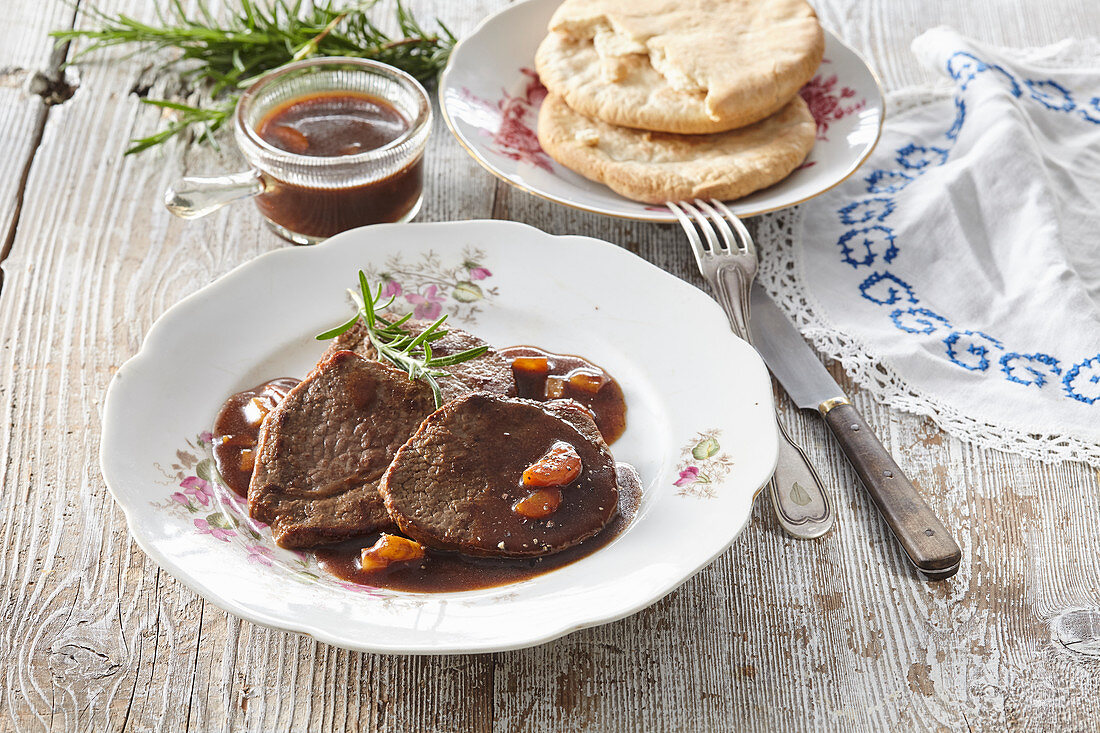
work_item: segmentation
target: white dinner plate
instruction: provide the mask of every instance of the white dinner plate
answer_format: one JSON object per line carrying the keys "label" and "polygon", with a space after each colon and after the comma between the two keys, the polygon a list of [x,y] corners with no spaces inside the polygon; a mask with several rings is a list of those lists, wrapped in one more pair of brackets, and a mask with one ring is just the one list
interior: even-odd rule
{"label": "white dinner plate", "polygon": [[[103,474],[139,545],[172,575],[218,606],[255,623],[308,634],[322,641],[357,650],[396,653],[450,653],[504,650],[545,642],[576,629],[618,619],[652,604],[724,552],[748,521],[753,498],[775,468],[777,444],[769,377],[755,350],[731,335],[725,315],[707,295],[615,245],[587,237],[550,235],[518,223],[495,221],[379,225],[345,232],[318,246],[282,248],[248,262],[170,308],[152,327],[139,353],[120,367],[107,393],[101,456]],[[304,377],[326,347],[313,336],[345,319],[351,313],[346,289],[355,286],[358,270],[400,284],[399,303],[430,318],[437,311],[451,314],[450,321],[498,345],[528,344],[585,356],[609,370],[621,383],[628,406],[628,431],[611,447],[617,459],[635,464],[643,481],[642,505],[630,526],[607,546],[565,567],[515,584],[481,590],[441,593],[411,593],[347,584],[319,569],[312,555],[277,548],[267,528],[248,519],[246,506],[216,481],[207,433],[222,402],[232,393],[278,376]]]}
{"label": "white dinner plate", "polygon": [[[561,0],[528,0],[508,6],[485,20],[457,45],[439,82],[439,97],[445,122],[463,147],[488,171],[529,193],[579,209],[624,218],[664,222],[677,221],[667,208],[633,201],[558,164],[542,151],[535,133],[539,107],[546,92],[534,70],[534,53],[546,33],[548,21]],[[837,185],[851,175],[871,153],[880,135],[885,103],[880,83],[863,59],[826,30],[825,57],[817,73],[801,92],[818,124],[817,142],[805,162],[785,180],[729,204],[736,215],[746,217],[795,205]]]}

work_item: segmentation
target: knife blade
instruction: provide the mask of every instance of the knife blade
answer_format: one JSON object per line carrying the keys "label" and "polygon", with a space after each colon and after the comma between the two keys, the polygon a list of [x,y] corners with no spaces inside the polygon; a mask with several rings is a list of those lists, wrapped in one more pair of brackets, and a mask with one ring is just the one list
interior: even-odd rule
{"label": "knife blade", "polygon": [[822,416],[880,512],[912,563],[930,579],[943,579],[955,574],[961,561],[961,549],[943,524],[913,486],[800,334],[757,282],[751,291],[750,328],[753,344],[790,397],[800,408],[817,410]]}

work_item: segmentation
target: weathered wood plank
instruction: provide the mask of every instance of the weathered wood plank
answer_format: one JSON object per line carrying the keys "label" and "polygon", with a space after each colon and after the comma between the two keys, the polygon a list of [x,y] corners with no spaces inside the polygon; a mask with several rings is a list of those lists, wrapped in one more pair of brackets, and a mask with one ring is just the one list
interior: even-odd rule
{"label": "weathered wood plank", "polygon": [[[186,226],[168,215],[159,203],[160,191],[182,172],[210,172],[240,167],[232,154],[173,147],[137,158],[123,159],[127,139],[155,128],[157,113],[129,93],[143,69],[135,60],[85,66],[81,92],[52,111],[27,183],[27,202],[7,266],[8,288],[0,302],[5,358],[0,373],[0,388],[13,399],[2,407],[6,424],[1,483],[20,490],[5,492],[0,508],[4,518],[4,693],[5,727],[212,729],[246,726],[258,729],[355,728],[386,720],[434,719],[440,728],[487,718],[489,659],[427,659],[411,664],[384,658],[368,659],[294,636],[246,625],[205,603],[161,572],[132,543],[98,473],[98,441],[85,429],[100,422],[99,401],[115,368],[133,353],[156,316],[188,292],[249,258],[283,244],[266,230],[249,205]],[[433,140],[428,176],[442,183],[429,187],[425,210],[447,216],[488,216],[493,183],[474,176],[476,165],[449,141],[440,125]],[[480,18],[485,8],[454,4],[439,10],[468,24]],[[137,0],[103,6],[151,19],[152,6]],[[37,36],[55,24],[43,17]]]}
{"label": "weathered wood plank", "polygon": [[[177,175],[234,169],[235,156],[179,146],[123,160],[127,137],[154,129],[157,115],[129,94],[142,64],[129,61],[84,67],[77,95],[48,112],[40,146],[29,141],[0,81],[0,142],[36,148],[0,304],[0,517],[0,729],[315,730],[631,730],[970,729],[1091,730],[1100,718],[1100,531],[1093,520],[1100,502],[1100,476],[1078,465],[1047,466],[966,446],[922,419],[886,410],[856,391],[857,405],[959,536],[965,555],[963,570],[947,583],[927,584],[916,577],[819,422],[796,414],[781,400],[795,430],[838,493],[838,529],[825,540],[803,543],[783,537],[763,501],[733,550],[669,597],[634,617],[530,650],[475,657],[409,658],[355,654],[240,621],[196,597],[149,561],[132,543],[97,471],[99,404],[113,370],[134,352],[156,316],[188,292],[257,254],[281,246],[247,204],[186,225],[163,212],[159,193]],[[1097,21],[1086,1],[949,3],[820,3],[822,19],[874,60],[890,86],[932,79],[908,54],[909,38],[942,21],[989,41],[1022,44],[1049,42]],[[499,184],[474,164],[437,124],[422,219],[504,216],[557,232],[611,239],[701,288],[677,228],[614,221],[557,207]],[[64,5],[39,15],[12,10],[18,30],[0,29],[2,65],[49,69],[49,44],[35,45],[46,29],[68,22]],[[418,5],[419,13],[437,12],[462,33],[503,0],[469,3],[451,0]],[[0,230],[13,216],[10,204],[25,158],[0,163]],[[103,2],[103,7],[150,17],[147,2]]]}
{"label": "weathered wood plank", "polygon": [[6,257],[14,236],[16,224],[22,204],[26,175],[41,136],[50,104],[54,102],[65,75],[59,70],[66,49],[60,49],[45,35],[54,28],[71,27],[74,10],[59,1],[39,4],[17,4],[5,17],[5,22],[0,31],[0,149],[5,153],[0,159],[0,263]]}
{"label": "weathered wood plank", "polygon": [[[1019,723],[1035,729],[1087,730],[1096,725],[1100,669],[1093,658],[1074,657],[1052,643],[1050,626],[1076,608],[1097,609],[1095,550],[1100,538],[1091,521],[1099,491],[1097,477],[1083,465],[1041,466],[1017,457],[973,449],[943,434],[924,419],[891,413],[856,393],[855,401],[951,526],[958,528],[967,563],[951,582],[930,585],[917,578],[818,420],[797,416],[783,400],[791,424],[835,485],[844,487],[836,531],[827,540],[804,544],[783,537],[770,514],[758,505],[753,524],[730,553],[672,597],[633,618],[514,656],[498,676],[498,689],[511,693],[511,678],[526,680],[530,694],[512,702],[512,694],[500,696],[503,728],[518,728],[517,720],[535,721],[534,729],[789,729],[837,727],[863,730],[961,728],[995,730]],[[821,5],[822,19],[875,61],[889,88],[936,79],[907,52],[910,39],[940,21],[991,42],[1026,45],[1052,42],[1075,31],[1075,20],[1091,15],[1083,5],[1073,2],[1036,20],[1036,6],[1008,2],[981,14],[970,4]],[[702,288],[678,229],[609,221],[506,191],[496,206],[503,215],[552,231],[587,234],[613,240]],[[690,696],[673,704],[623,706],[620,700],[594,694],[562,721],[560,699],[576,686],[561,670],[599,669],[616,684],[590,683],[593,691],[646,690],[668,679]],[[709,689],[694,672],[703,660],[716,674],[720,689]],[[1061,513],[1073,526],[1041,526],[1037,520]],[[1040,588],[1035,577],[1077,592],[1053,594]],[[724,594],[712,592],[713,576],[733,578]],[[643,621],[651,614],[667,621],[669,647],[658,624]],[[656,674],[645,662],[657,648],[662,659]],[[1066,580],[1066,567],[1082,567],[1072,583]],[[986,20],[993,14],[999,22],[991,34]],[[658,711],[649,721],[640,711]],[[1061,529],[1075,542],[1062,542]],[[679,607],[690,598],[696,607]]]}

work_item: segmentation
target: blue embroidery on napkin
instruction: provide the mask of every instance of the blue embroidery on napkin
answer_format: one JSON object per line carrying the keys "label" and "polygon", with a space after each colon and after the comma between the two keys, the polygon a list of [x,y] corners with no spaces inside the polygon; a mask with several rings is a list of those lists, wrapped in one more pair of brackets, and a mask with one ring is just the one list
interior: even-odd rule
{"label": "blue embroidery on napkin", "polygon": [[1094,124],[1100,124],[1100,96],[1092,98],[1086,107],[1080,110],[1082,118]]}
{"label": "blue embroidery on napkin", "polygon": [[[912,334],[931,334],[937,331],[941,325],[950,329],[951,325],[947,319],[926,308],[910,308],[908,309],[897,309],[890,314],[890,318],[898,329]],[[914,325],[908,325],[904,322],[909,318]]]}
{"label": "blue embroidery on napkin", "polygon": [[[873,264],[876,258],[875,250],[885,243],[885,250],[882,255],[884,262],[891,262],[898,252],[897,248],[894,244],[894,239],[893,229],[880,225],[874,225],[866,228],[849,230],[839,238],[838,243],[842,251],[842,260],[855,268]],[[866,252],[866,256],[861,260],[853,259],[854,252],[851,241],[863,235],[862,241],[853,243],[857,246],[862,245]]]}
{"label": "blue embroidery on napkin", "polygon": [[[1003,345],[997,340],[979,331],[966,330],[954,332],[942,341],[946,347],[946,355],[951,361],[970,371],[985,371],[989,365],[988,355],[990,346],[997,349],[1003,349]],[[978,357],[976,361],[971,357]],[[986,342],[989,346],[985,345],[982,341]]]}
{"label": "blue embroidery on napkin", "polygon": [[867,191],[870,193],[895,193],[903,189],[914,180],[913,177],[904,173],[879,169],[872,172],[865,180],[868,184]]}
{"label": "blue embroidery on napkin", "polygon": [[949,57],[946,63],[946,68],[949,75],[958,82],[960,90],[965,90],[970,81],[974,80],[979,72],[988,68],[986,64],[973,55],[965,52],[959,51]]}
{"label": "blue embroidery on napkin", "polygon": [[[1072,367],[1066,374],[1063,380],[1064,389],[1068,396],[1074,399],[1090,405],[1100,400],[1100,354],[1080,362]],[[1088,385],[1094,385],[1091,389]]]}
{"label": "blue embroidery on napkin", "polygon": [[[1025,385],[1044,386],[1047,382],[1047,376],[1057,376],[1061,374],[1060,362],[1055,358],[1044,353],[1024,354],[1011,352],[1005,354],[1000,361],[1002,370],[1009,381]],[[1045,373],[1035,367],[1036,364],[1045,366]],[[1017,362],[1022,362],[1018,366]]]}
{"label": "blue embroidery on napkin", "polygon": [[920,146],[911,143],[899,150],[896,159],[902,166],[910,170],[922,170],[930,165],[943,165],[948,160],[948,151],[940,148]]}
{"label": "blue embroidery on napkin", "polygon": [[1021,87],[1012,74],[999,65],[985,63],[972,54],[962,51],[958,51],[947,60],[946,67],[949,74],[954,79],[960,83],[959,89],[964,92],[971,81],[975,80],[979,73],[990,72],[1001,75],[1004,81],[1010,83],[1009,92],[1016,97],[1020,97],[1022,93]]}
{"label": "blue embroidery on napkin", "polygon": [[966,106],[964,100],[957,95],[954,99],[956,110],[956,116],[952,125],[944,136],[953,142],[957,139],[958,135],[961,130],[966,118]]}
{"label": "blue embroidery on napkin", "polygon": [[841,222],[846,225],[856,225],[875,220],[882,222],[892,213],[895,207],[895,203],[891,198],[883,197],[876,197],[853,202],[841,208],[838,213]]}
{"label": "blue embroidery on napkin", "polygon": [[[990,81],[1003,84],[1014,97],[1022,98],[1023,88],[1014,75],[1001,66],[985,62],[971,53],[959,51],[950,56],[946,63],[948,74],[958,82],[958,93],[954,96],[955,117],[943,136],[950,142],[946,148],[909,143],[896,151],[896,161],[904,170],[876,169],[864,178],[867,192],[878,196],[856,200],[838,209],[836,214],[843,225],[852,227],[874,221],[883,222],[896,209],[897,201],[893,196],[929,170],[946,163],[967,119],[967,105],[961,94],[979,75],[987,73]],[[1044,387],[1052,377],[1060,376],[1065,395],[1087,404],[1100,403],[1100,354],[1081,361],[1063,374],[1059,360],[1049,354],[1008,352],[999,357],[1000,371],[1006,380],[1027,386]],[[855,268],[872,265],[877,257],[876,250],[886,245],[881,258],[890,263],[898,253],[893,230],[885,226],[873,225],[863,229],[851,229],[839,238],[841,259]],[[978,330],[953,330],[943,341],[946,357],[953,363],[970,371],[983,372],[988,370],[992,351],[1005,351],[1001,341]],[[1051,79],[1024,79],[1030,98],[1050,110],[1069,113],[1076,110],[1082,119],[1093,124],[1100,124],[1100,96],[1092,97],[1087,105],[1077,106],[1071,91]],[[912,286],[893,273],[884,271],[871,274],[858,285],[860,297],[878,305],[894,305],[904,300],[916,305],[920,300]],[[904,332],[919,335],[929,335],[954,328],[948,319],[926,307],[896,308],[888,315],[895,327]],[[867,256],[856,260],[854,249],[862,245]]]}
{"label": "blue embroidery on napkin", "polygon": [[986,69],[1002,76],[1003,80],[1007,82],[1010,86],[1009,90],[1012,95],[1018,98],[1022,96],[1022,90],[1016,78],[1009,72],[1000,66],[993,64],[989,64]]}
{"label": "blue embroidery on napkin", "polygon": [[888,271],[872,273],[859,287],[862,297],[874,303],[881,305],[890,305],[901,301],[903,297],[913,304],[919,303],[919,299],[915,295],[911,286]]}
{"label": "blue embroidery on napkin", "polygon": [[1052,80],[1039,81],[1035,80],[1026,80],[1025,83],[1029,89],[1032,97],[1051,110],[1068,112],[1074,110],[1076,105],[1069,90]]}

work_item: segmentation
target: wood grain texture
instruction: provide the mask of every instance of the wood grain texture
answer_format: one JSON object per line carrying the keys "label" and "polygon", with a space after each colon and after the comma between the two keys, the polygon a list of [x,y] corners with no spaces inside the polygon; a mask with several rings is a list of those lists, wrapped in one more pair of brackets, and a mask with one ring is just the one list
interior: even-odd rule
{"label": "wood grain texture", "polygon": [[[791,426],[837,493],[838,528],[824,540],[800,543],[782,535],[763,500],[735,548],[663,601],[628,619],[529,650],[468,657],[409,658],[352,653],[238,620],[201,599],[159,569],[134,545],[98,471],[98,432],[103,394],[113,373],[137,348],[155,318],[182,296],[259,253],[282,246],[246,204],[188,224],[169,217],[159,199],[173,177],[236,169],[235,155],[176,145],[135,158],[122,158],[128,137],[155,129],[158,111],[139,104],[131,90],[139,80],[157,92],[168,82],[149,76],[139,59],[84,65],[74,97],[50,108],[13,78],[35,69],[55,78],[58,59],[45,31],[69,23],[73,11],[63,4],[1,1],[0,62],[0,232],[13,231],[0,298],[0,694],[0,730],[413,730],[420,731],[885,730],[1097,730],[1100,701],[1100,475],[1077,464],[1044,465],[956,442],[923,419],[885,409],[854,389],[853,401],[963,545],[963,569],[949,581],[929,585],[915,574],[819,421],[779,400]],[[1026,46],[1100,28],[1093,0],[1062,0],[1041,4],[1012,0],[868,2],[832,0],[818,4],[823,21],[873,61],[890,87],[932,79],[907,52],[910,39],[941,21],[982,39]],[[586,234],[613,241],[702,288],[679,229],[606,219],[552,205],[502,185],[472,162],[437,121],[422,220],[507,217],[556,233]],[[415,9],[442,16],[461,34],[504,1],[423,0]],[[104,0],[99,6],[151,19],[152,7],[143,0]]]}
{"label": "wood grain texture", "polygon": [[62,73],[61,65],[67,49],[57,47],[46,35],[52,28],[71,27],[74,9],[54,1],[37,6],[21,2],[5,16],[5,25],[0,31],[3,53],[0,57],[0,148],[4,153],[0,160],[0,263],[7,255],[14,239],[16,226],[22,206],[27,175],[42,134],[50,106],[57,100],[57,88],[66,81],[75,82],[75,75]]}

